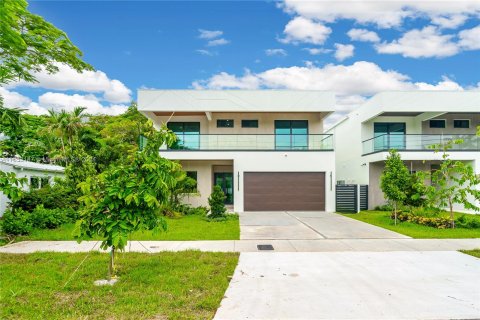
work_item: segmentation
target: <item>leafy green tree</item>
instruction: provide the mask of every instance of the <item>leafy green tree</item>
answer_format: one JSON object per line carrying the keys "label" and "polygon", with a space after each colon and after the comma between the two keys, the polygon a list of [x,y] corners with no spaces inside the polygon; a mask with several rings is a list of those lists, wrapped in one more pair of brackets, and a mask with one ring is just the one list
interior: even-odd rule
{"label": "leafy green tree", "polygon": [[157,231],[166,229],[166,222],[159,213],[163,205],[167,204],[170,196],[170,190],[176,185],[176,180],[172,172],[178,169],[179,164],[159,156],[159,148],[164,144],[170,145],[175,139],[174,133],[163,127],[160,132],[153,132],[147,136],[149,140],[147,145],[142,152],[137,152],[130,163],[118,166],[111,167],[97,177],[89,177],[86,181],[78,184],[83,194],[79,199],[85,207],[81,210],[80,218],[77,222],[77,236],[78,242],[96,235],[102,238],[101,249],[111,248],[109,271],[111,278],[115,275],[114,261],[116,250],[124,250],[129,234],[138,230],[150,230]]}
{"label": "leafy green tree", "polygon": [[[476,174],[471,166],[463,162],[450,159],[448,151],[454,144],[462,143],[462,140],[453,140],[441,145],[431,146],[438,152],[443,152],[442,157],[442,161],[438,169],[431,173],[431,177],[432,185],[428,187],[427,192],[429,202],[442,208],[449,207],[451,228],[455,228],[455,219],[453,209],[454,204],[461,204],[467,209],[478,211],[480,208],[475,203],[475,201],[480,201],[480,190],[477,189],[480,185],[480,177]],[[469,197],[474,199],[470,202]]]}
{"label": "leafy green tree", "polygon": [[407,187],[411,179],[409,170],[402,161],[400,156],[396,150],[391,150],[389,155],[386,160],[384,169],[381,176],[381,188],[387,200],[392,204],[395,218],[395,226],[397,223],[397,216],[398,206],[406,200],[407,196]]}
{"label": "leafy green tree", "polygon": [[223,217],[227,209],[226,208],[224,203],[226,198],[226,197],[220,186],[216,185],[215,184],[213,191],[208,200],[208,201],[210,208],[210,213],[208,217],[213,219]]}
{"label": "leafy green tree", "polygon": [[410,178],[408,183],[405,189],[405,194],[406,196],[403,204],[411,208],[416,207],[416,208],[424,206],[426,202],[426,194],[427,188],[424,182],[425,178],[422,172],[418,172],[414,173],[410,173]]}
{"label": "leafy green tree", "polygon": [[10,201],[14,202],[21,198],[22,194],[22,186],[27,182],[27,178],[17,178],[14,172],[6,172],[0,171],[0,190]]}
{"label": "leafy green tree", "polygon": [[77,141],[71,146],[67,147],[66,154],[66,160],[68,164],[65,169],[65,181],[68,186],[75,190],[77,186],[80,182],[86,181],[88,177],[93,177],[96,173],[95,165],[92,158],[89,154],[85,152],[83,145]]}
{"label": "leafy green tree", "polygon": [[[17,133],[22,127],[25,123],[21,113],[24,110],[16,108],[8,108],[4,106],[4,99],[0,94],[0,133],[9,133],[5,130],[10,130],[10,133]],[[1,57],[1,52],[0,55]]]}
{"label": "leafy green tree", "polygon": [[45,69],[49,74],[58,72],[58,63],[62,63],[67,65],[79,72],[93,69],[90,65],[81,60],[82,53],[70,40],[65,33],[46,21],[41,16],[30,13],[27,8],[28,4],[26,0],[1,0],[0,6],[0,85],[16,81],[37,82],[34,73]]}

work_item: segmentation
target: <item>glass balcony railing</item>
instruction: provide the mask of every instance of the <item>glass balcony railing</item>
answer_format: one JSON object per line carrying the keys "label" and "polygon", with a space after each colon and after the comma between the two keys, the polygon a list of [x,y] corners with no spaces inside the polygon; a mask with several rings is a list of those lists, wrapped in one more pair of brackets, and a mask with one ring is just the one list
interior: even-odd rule
{"label": "glass balcony railing", "polygon": [[473,134],[445,134],[441,135],[435,134],[383,134],[362,142],[363,154],[368,154],[377,152],[388,151],[392,149],[402,151],[423,151],[434,150],[433,145],[443,145],[451,141],[461,140],[462,142],[457,144],[453,143],[450,151],[480,151],[480,137]]}
{"label": "glass balcony railing", "polygon": [[276,134],[190,134],[179,136],[177,140],[168,150],[200,151],[203,150],[216,150],[220,151],[231,150],[253,150],[266,151],[270,150],[301,151],[309,150],[326,151],[333,151],[333,136],[326,134]]}

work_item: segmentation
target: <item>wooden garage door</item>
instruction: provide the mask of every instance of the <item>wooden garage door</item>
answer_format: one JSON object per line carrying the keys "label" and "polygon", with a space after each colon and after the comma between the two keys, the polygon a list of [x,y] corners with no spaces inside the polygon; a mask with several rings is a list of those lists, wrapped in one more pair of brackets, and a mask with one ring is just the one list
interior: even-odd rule
{"label": "wooden garage door", "polygon": [[325,210],[325,172],[244,172],[244,211],[304,211]]}

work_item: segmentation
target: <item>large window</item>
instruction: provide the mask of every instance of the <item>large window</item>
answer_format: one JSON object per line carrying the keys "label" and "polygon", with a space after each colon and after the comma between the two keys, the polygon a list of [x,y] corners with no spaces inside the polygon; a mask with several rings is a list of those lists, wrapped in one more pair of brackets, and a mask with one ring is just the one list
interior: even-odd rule
{"label": "large window", "polygon": [[455,119],[454,122],[454,128],[469,128],[470,126],[470,120],[466,119]]}
{"label": "large window", "polygon": [[446,120],[440,119],[441,120],[436,119],[438,120],[430,120],[429,123],[429,127],[432,128],[446,128]]}
{"label": "large window", "polygon": [[374,123],[374,151],[383,150],[395,149],[400,150],[405,149],[405,139],[406,127],[405,123]]}
{"label": "large window", "polygon": [[169,122],[167,125],[168,128],[174,132],[177,137],[177,141],[170,147],[173,149],[200,149],[200,122]]}
{"label": "large window", "polygon": [[275,148],[281,150],[299,150],[308,149],[308,120],[275,120]]}

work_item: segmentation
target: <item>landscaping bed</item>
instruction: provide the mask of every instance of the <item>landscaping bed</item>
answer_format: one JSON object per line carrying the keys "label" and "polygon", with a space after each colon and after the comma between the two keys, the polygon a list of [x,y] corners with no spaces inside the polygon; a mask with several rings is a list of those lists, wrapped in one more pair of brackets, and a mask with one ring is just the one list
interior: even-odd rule
{"label": "landscaping bed", "polygon": [[212,253],[193,251],[175,252],[165,252],[156,254],[120,253],[117,257],[117,265],[119,280],[114,286],[95,287],[93,281],[105,278],[107,273],[108,254],[92,252],[67,284],[68,279],[87,254],[50,253],[20,254],[0,254],[0,319],[212,319],[229,283],[229,278],[233,273],[238,260],[238,253]]}
{"label": "landscaping bed", "polygon": [[473,250],[461,250],[462,253],[463,251],[463,253],[471,255],[475,257],[480,258],[480,249],[475,249]]}
{"label": "landscaping bed", "polygon": [[[399,222],[395,226],[393,218],[391,219],[391,211],[362,211],[356,214],[341,214],[344,216],[365,222],[377,226],[387,229],[415,238],[480,238],[480,228],[468,229],[464,228],[444,229],[440,229],[415,223],[407,221]],[[480,223],[480,215],[469,215],[469,219],[477,219]],[[457,219],[463,214],[455,213]],[[448,212],[440,215],[443,216],[448,217]]]}
{"label": "landscaping bed", "polygon": [[[154,234],[151,232],[134,232],[129,239],[133,240],[224,240],[238,240],[240,232],[238,215],[230,215],[223,221],[210,221],[201,215],[189,215],[176,218],[165,218],[167,222],[167,231]],[[18,236],[15,241],[32,240],[74,240],[73,236],[74,226],[73,222],[61,226],[55,229],[34,229],[29,236]]]}

